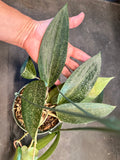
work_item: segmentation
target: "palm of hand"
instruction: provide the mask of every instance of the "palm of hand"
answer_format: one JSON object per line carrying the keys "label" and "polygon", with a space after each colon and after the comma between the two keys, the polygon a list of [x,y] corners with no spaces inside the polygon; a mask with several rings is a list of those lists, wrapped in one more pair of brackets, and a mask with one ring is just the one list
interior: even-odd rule
{"label": "palm of hand", "polygon": [[[39,61],[38,60],[39,48],[44,34],[46,30],[52,19],[51,17],[51,19],[43,21],[33,21],[34,27],[34,29],[29,35],[25,41],[23,46],[28,53],[35,62]],[[70,57],[72,57],[76,59],[81,61],[85,61],[90,58],[90,56],[86,54],[86,53],[79,49],[73,46],[69,43],[68,42],[67,58],[65,64],[66,65],[63,69],[62,73],[64,76],[69,77],[71,73],[67,68],[67,67],[74,71],[79,65],[79,64],[72,60]],[[69,18],[69,28],[71,29],[76,27],[81,24],[84,18],[84,13],[82,13],[74,17]],[[58,79],[55,84],[58,85],[60,84],[60,81]]]}

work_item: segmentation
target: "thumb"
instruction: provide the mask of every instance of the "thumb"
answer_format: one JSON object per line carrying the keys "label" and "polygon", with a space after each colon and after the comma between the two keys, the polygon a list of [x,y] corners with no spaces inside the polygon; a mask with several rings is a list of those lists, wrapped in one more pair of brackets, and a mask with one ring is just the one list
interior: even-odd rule
{"label": "thumb", "polygon": [[77,27],[83,22],[85,15],[82,11],[81,13],[76,16],[72,17],[69,18],[69,28],[71,29]]}

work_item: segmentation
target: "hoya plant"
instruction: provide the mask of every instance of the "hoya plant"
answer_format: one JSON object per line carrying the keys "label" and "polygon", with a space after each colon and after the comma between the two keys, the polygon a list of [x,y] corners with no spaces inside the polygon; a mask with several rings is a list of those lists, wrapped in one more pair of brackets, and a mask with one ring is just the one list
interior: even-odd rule
{"label": "hoya plant", "polygon": [[[116,107],[110,105],[101,103],[103,95],[103,91],[105,87],[113,77],[99,77],[101,68],[101,53],[96,54],[96,55],[85,62],[77,68],[65,82],[59,86],[54,85],[57,79],[58,79],[65,64],[67,52],[68,40],[69,23],[67,5],[65,5],[57,14],[48,27],[43,37],[39,53],[38,66],[39,76],[37,76],[37,73],[33,63],[30,57],[25,61],[21,68],[21,77],[28,79],[32,79],[32,81],[23,87],[18,93],[15,99],[13,107],[13,113],[16,121],[26,133],[23,137],[18,140],[14,142],[16,149],[14,160],[45,160],[52,154],[56,147],[59,141],[60,135],[60,131],[69,130],[82,130],[86,129],[108,131],[115,131],[119,132],[120,130],[119,120],[112,118],[104,118],[112,112]],[[98,128],[91,127],[81,128],[74,128],[62,129],[61,127],[63,122],[67,122],[73,124],[89,123],[94,121],[97,121],[103,124],[106,127]],[[31,143],[28,148],[25,144],[22,147],[21,141],[28,133],[31,137]],[[39,152],[38,151],[45,147],[52,140],[52,144],[44,154],[39,156]],[[48,133],[41,139],[37,140],[37,135],[39,134]]]}

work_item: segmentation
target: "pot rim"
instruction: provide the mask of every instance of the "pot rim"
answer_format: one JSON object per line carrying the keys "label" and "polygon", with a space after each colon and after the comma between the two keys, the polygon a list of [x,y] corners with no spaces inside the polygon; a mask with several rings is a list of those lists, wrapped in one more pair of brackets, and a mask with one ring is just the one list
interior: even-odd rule
{"label": "pot rim", "polygon": [[[27,132],[27,130],[21,126],[19,122],[18,122],[16,117],[15,114],[14,109],[15,101],[18,96],[23,88],[24,88],[30,83],[26,84],[17,92],[15,92],[15,94],[13,95],[15,95],[12,106],[12,114],[15,121],[19,128],[20,128],[25,132]],[[62,124],[58,119],[59,122],[52,128],[48,130],[43,132],[41,131],[42,132],[38,131],[37,135],[42,135],[49,134],[54,130],[61,124]]]}

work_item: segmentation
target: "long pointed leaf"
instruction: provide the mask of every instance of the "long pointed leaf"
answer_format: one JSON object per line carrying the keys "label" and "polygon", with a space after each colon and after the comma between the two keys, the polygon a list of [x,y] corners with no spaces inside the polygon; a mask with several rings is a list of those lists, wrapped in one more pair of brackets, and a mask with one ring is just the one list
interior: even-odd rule
{"label": "long pointed leaf", "polygon": [[68,16],[67,5],[65,5],[57,14],[53,20],[48,27],[43,37],[40,49],[38,61],[38,66],[40,77],[45,83],[46,86],[49,87],[53,86],[55,82],[58,78],[64,66],[66,59],[68,42],[68,38],[69,22]]}
{"label": "long pointed leaf", "polygon": [[109,117],[111,118],[103,119],[99,120],[99,122],[100,122],[106,126],[107,127],[116,131],[120,131],[120,119],[118,119],[115,117]]}
{"label": "long pointed leaf", "polygon": [[41,139],[39,139],[37,143],[36,148],[39,150],[43,148],[55,137],[58,132],[58,131],[55,130],[57,130],[61,128],[62,124],[61,124],[53,131],[55,131],[57,132],[54,132],[46,136]]}
{"label": "long pointed leaf", "polygon": [[[95,56],[91,58],[84,63],[75,70],[67,80],[63,86],[61,90],[61,91],[64,95],[70,99],[75,102],[79,102],[83,100],[92,88],[94,85],[100,73],[101,65],[101,55],[100,53]],[[59,94],[57,103],[60,104],[67,103],[67,100],[60,94]]]}
{"label": "long pointed leaf", "polygon": [[103,90],[110,81],[111,79],[112,81],[113,77],[108,78],[110,77],[106,78],[108,77],[99,77],[96,82],[95,84],[89,93],[86,97],[82,102],[92,102],[96,97],[97,99],[97,97]]}
{"label": "long pointed leaf", "polygon": [[[82,108],[89,113],[95,116],[96,117],[104,117],[111,113],[115,108],[115,106],[107,105],[108,104],[94,103],[74,103],[77,105]],[[57,112],[57,115],[61,121],[71,123],[77,124],[78,123],[87,123],[93,121],[93,120],[88,118],[84,118],[80,116],[81,117],[77,117],[73,115],[71,115],[64,113]],[[61,110],[67,111],[70,112],[79,113],[85,115],[84,113],[77,108],[72,104],[71,103],[67,103],[65,104],[64,104],[56,106],[56,109]]]}
{"label": "long pointed leaf", "polygon": [[[92,102],[97,103],[102,103],[103,102],[103,98],[104,92],[103,91],[93,100],[92,101]],[[87,101],[86,103],[88,103]],[[91,102],[91,101],[90,100],[90,102]]]}
{"label": "long pointed leaf", "polygon": [[[33,103],[40,105],[44,105],[46,89],[44,85],[44,82],[42,81],[33,81],[27,85],[23,92],[22,99],[22,114],[25,125],[26,130],[27,130],[33,139],[35,136],[35,134],[39,125],[40,120],[41,116],[42,110],[40,107],[36,107],[36,106],[32,104]],[[32,103],[29,103],[28,101],[29,101]],[[28,100],[27,102],[26,99]]]}
{"label": "long pointed leaf", "polygon": [[60,138],[60,132],[58,132],[56,138],[53,143],[47,151],[39,158],[37,159],[40,160],[45,160],[53,153],[57,146]]}
{"label": "long pointed leaf", "polygon": [[[34,103],[31,103],[30,99],[29,102],[26,98],[26,101],[30,104],[35,105],[33,106],[40,107],[42,109],[48,109],[52,111],[58,112],[62,114],[66,114],[70,116],[80,117],[84,118],[91,119],[91,121],[96,121],[100,122],[100,123],[105,125],[106,127],[115,131],[116,132],[120,131],[120,119],[114,118],[116,117],[112,117],[105,119],[107,118],[100,118],[90,114],[89,113],[86,115],[82,113],[78,113],[77,111],[77,113],[72,111],[66,111],[65,109],[61,110],[63,109],[50,108],[43,106],[38,105]],[[81,104],[83,104],[82,102]],[[114,105],[113,107],[115,107]]]}
{"label": "long pointed leaf", "polygon": [[41,139],[38,140],[36,147],[39,151],[40,150],[46,146],[56,135],[56,133],[51,133],[53,134],[50,134],[46,136]]}

